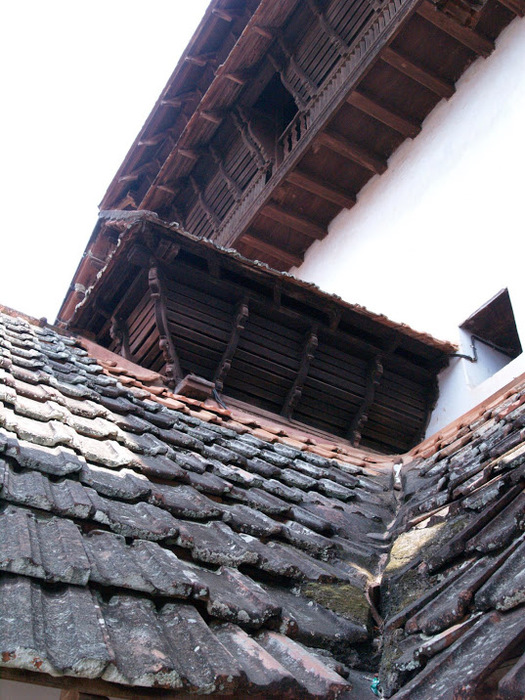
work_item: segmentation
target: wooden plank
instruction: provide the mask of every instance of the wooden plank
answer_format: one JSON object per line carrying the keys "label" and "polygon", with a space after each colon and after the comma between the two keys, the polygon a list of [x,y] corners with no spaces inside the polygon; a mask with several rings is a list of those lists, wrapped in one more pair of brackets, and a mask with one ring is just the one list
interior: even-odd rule
{"label": "wooden plank", "polygon": [[325,200],[333,203],[343,208],[349,209],[355,204],[356,200],[355,195],[344,191],[336,185],[307,172],[296,169],[288,174],[286,180],[292,184]]}
{"label": "wooden plank", "polygon": [[421,130],[421,125],[401,115],[392,109],[386,107],[362,93],[356,90],[351,92],[347,99],[347,103],[391,128],[406,137],[414,138]]}
{"label": "wooden plank", "polygon": [[453,19],[438,9],[427,0],[423,0],[416,11],[423,18],[477,54],[486,57],[493,51],[495,47],[494,42],[478,33],[464,26],[459,24]]}
{"label": "wooden plank", "polygon": [[303,261],[302,257],[295,255],[276,246],[249,234],[243,234],[239,241],[254,249],[261,254],[277,259],[289,266],[300,266]]}
{"label": "wooden plank", "polygon": [[407,58],[403,56],[388,46],[383,51],[380,56],[382,60],[392,67],[430,90],[441,97],[445,98],[449,98],[455,93],[455,87],[450,83],[438,77],[428,69],[424,68]]}
{"label": "wooden plank", "polygon": [[374,154],[358,145],[351,142],[341,135],[331,131],[324,131],[318,135],[316,142],[326,147],[344,157],[354,162],[375,174],[382,174],[387,168],[386,162]]}
{"label": "wooden plank", "polygon": [[261,211],[262,215],[276,222],[289,227],[315,240],[321,240],[327,235],[327,229],[313,222],[309,219],[296,213],[283,209],[275,204],[271,203],[266,205]]}

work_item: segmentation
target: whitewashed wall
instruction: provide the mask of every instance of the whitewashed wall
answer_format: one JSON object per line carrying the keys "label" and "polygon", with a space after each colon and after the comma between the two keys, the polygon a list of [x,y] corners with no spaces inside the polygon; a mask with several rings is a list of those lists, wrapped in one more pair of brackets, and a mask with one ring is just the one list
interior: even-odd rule
{"label": "whitewashed wall", "polygon": [[[293,271],[298,277],[318,284],[321,288],[439,338],[460,342],[458,325],[505,286],[509,291],[522,344],[525,348],[525,18],[517,18],[501,35],[490,58],[477,60],[457,83],[457,93],[448,101],[443,100],[425,122],[417,139],[406,141],[390,160],[387,172],[372,179],[362,191],[353,210],[341,212],[330,224],[328,236],[311,247],[302,266]],[[427,433],[431,434],[525,371],[525,353],[487,380],[473,386],[467,361],[455,359],[440,379],[441,395]]]}

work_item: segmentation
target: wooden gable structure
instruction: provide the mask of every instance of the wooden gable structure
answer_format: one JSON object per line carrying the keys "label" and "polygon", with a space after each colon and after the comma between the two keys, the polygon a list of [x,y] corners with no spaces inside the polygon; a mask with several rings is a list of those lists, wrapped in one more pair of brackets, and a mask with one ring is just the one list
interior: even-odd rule
{"label": "wooden gable structure", "polygon": [[523,0],[450,0],[433,3],[429,0],[265,0],[255,1],[214,0],[157,104],[103,199],[101,209],[145,209],[157,212],[166,221],[176,221],[192,234],[234,247],[249,258],[262,260],[283,271],[300,264],[310,244],[326,235],[328,223],[343,207],[350,208],[367,180],[386,169],[388,158],[405,139],[416,136],[423,120],[440,100],[454,94],[454,84],[472,60],[491,53],[497,35],[524,7]]}
{"label": "wooden gable structure", "polygon": [[421,440],[437,394],[436,376],[455,348],[324,293],[313,287],[187,234],[148,214],[122,220],[109,219],[102,224],[107,236],[119,233],[119,246],[95,284],[75,311],[69,327],[92,334],[98,343],[151,370],[162,373],[175,391],[187,392],[189,374],[190,388],[200,399],[202,390],[229,404],[233,399],[316,429],[346,438],[352,443],[391,453],[405,451]]}

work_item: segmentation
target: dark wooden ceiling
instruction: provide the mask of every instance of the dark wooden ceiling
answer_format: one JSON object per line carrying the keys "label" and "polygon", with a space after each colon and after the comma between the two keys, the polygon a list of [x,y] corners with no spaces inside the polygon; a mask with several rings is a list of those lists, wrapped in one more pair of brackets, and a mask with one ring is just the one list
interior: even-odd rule
{"label": "dark wooden ceiling", "polygon": [[[182,233],[148,215],[126,225],[120,245],[90,293],[77,308],[70,327],[92,335],[100,343],[140,365],[163,374],[173,388],[188,374],[198,375],[223,395],[224,402],[234,399],[362,445],[386,452],[404,452],[421,439],[437,393],[437,373],[445,366],[454,347],[324,293],[311,286]],[[107,222],[104,235],[111,235],[112,221]]]}
{"label": "dark wooden ceiling", "polygon": [[435,4],[427,0],[306,0],[264,0],[245,3],[215,1],[100,206],[104,209],[120,208],[153,210],[166,220],[175,220],[193,234],[235,247],[248,257],[260,259],[283,271],[300,264],[312,241],[325,237],[328,224],[343,207],[350,208],[367,180],[385,171],[389,157],[405,139],[417,136],[423,120],[441,99],[453,96],[455,82],[476,58],[489,55],[500,32],[525,6],[523,0],[488,0],[482,3],[452,0]]}

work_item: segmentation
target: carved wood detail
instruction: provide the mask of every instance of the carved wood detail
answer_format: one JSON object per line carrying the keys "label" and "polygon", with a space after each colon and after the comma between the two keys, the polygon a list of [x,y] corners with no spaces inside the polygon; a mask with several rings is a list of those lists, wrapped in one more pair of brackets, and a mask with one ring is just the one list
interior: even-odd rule
{"label": "carved wood detail", "polygon": [[167,316],[166,297],[163,289],[160,271],[155,260],[149,270],[148,279],[151,296],[154,303],[156,324],[159,335],[159,346],[162,352],[166,365],[166,375],[168,385],[173,388],[183,377],[179,359],[169,329]]}
{"label": "carved wood detail", "polygon": [[383,373],[383,358],[381,354],[377,354],[369,363],[366,384],[365,394],[361,405],[350,426],[348,433],[348,438],[353,446],[357,447],[360,443],[362,435],[361,434],[364,426],[368,419],[368,413],[374,401],[375,393],[381,381]]}
{"label": "carved wood detail", "polygon": [[113,316],[111,320],[110,333],[111,338],[119,344],[119,353],[127,360],[132,360],[129,344],[129,333],[127,324],[125,320],[118,316]]}
{"label": "carved wood detail", "polygon": [[249,314],[248,298],[246,297],[238,304],[232,326],[231,333],[228,343],[216,371],[214,379],[216,389],[221,394],[224,387],[224,383],[227,375],[230,370],[233,357],[235,353],[241,334],[245,327]]}
{"label": "carved wood detail", "polygon": [[287,419],[291,419],[294,410],[298,405],[302,395],[304,384],[309,370],[310,364],[315,355],[318,345],[318,328],[315,324],[306,338],[297,375],[288,394],[280,414]]}

